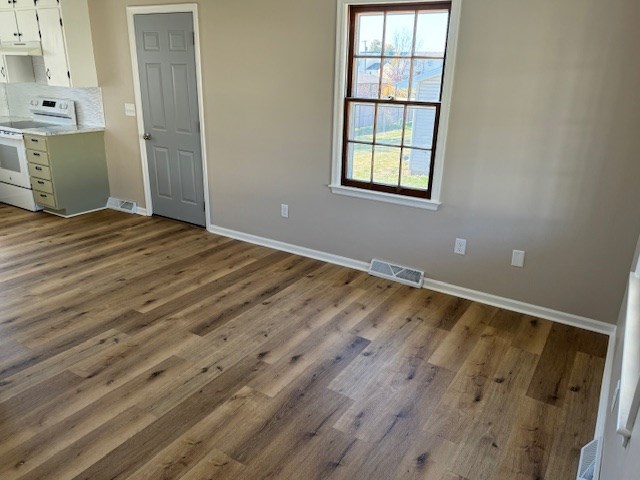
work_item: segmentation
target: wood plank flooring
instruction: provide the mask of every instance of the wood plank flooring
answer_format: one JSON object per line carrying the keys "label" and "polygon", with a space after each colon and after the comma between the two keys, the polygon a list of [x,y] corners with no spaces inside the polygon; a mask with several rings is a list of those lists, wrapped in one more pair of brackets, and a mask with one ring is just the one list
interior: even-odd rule
{"label": "wood plank flooring", "polygon": [[166,220],[105,211],[67,220],[0,205],[0,479],[111,480],[299,479],[564,480],[574,479],[580,447],[593,437],[607,341],[604,336],[429,291],[411,289],[344,268],[212,235],[198,228]]}

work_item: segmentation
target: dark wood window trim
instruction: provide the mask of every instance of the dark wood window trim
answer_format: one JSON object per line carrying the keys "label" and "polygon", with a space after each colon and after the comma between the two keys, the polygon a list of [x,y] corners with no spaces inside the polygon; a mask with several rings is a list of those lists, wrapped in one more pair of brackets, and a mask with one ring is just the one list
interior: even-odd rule
{"label": "dark wood window trim", "polygon": [[[444,2],[410,3],[398,3],[367,5],[350,5],[349,10],[347,86],[347,94],[344,100],[344,116],[342,150],[341,182],[343,186],[425,199],[431,199],[433,186],[439,123],[442,104],[442,94],[446,64],[447,46],[445,42],[444,56],[440,57],[415,55],[417,12],[433,10],[437,11],[448,10],[449,20],[447,27],[447,41],[451,20],[451,2]],[[372,153],[371,180],[367,182],[348,178],[349,144],[371,145],[374,152],[376,146],[400,147],[401,156],[405,146],[405,131],[407,120],[407,111],[410,106],[431,107],[435,109],[435,118],[431,148],[410,147],[415,150],[431,151],[428,184],[426,190],[401,186],[402,172],[402,160],[400,155],[398,185],[390,185],[373,182],[373,176],[375,153]],[[379,55],[356,54],[356,23],[359,13],[385,13],[383,32],[386,28],[386,12],[416,12],[416,23],[414,27],[411,56],[385,56],[385,39],[383,34],[381,51]],[[413,60],[436,59],[443,61],[439,101],[428,101],[410,100],[413,77]],[[407,100],[380,98],[383,79],[384,58],[401,58],[409,61],[410,68]],[[355,97],[354,70],[357,59],[381,58],[381,66],[377,98],[369,98]],[[387,144],[377,141],[376,136],[377,115],[380,105],[390,105],[403,107],[402,139],[400,144]],[[375,105],[373,123],[372,142],[349,140],[351,105],[369,103]]]}

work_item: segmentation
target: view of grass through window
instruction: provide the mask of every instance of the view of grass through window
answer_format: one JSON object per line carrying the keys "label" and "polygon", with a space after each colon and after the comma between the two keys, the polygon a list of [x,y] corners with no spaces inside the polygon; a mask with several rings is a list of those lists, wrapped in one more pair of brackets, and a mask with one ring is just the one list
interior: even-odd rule
{"label": "view of grass through window", "polygon": [[407,6],[383,5],[352,7],[351,14],[349,85],[346,101],[345,120],[347,124],[344,153],[343,184],[362,188],[429,198],[442,87],[450,4],[443,2]]}

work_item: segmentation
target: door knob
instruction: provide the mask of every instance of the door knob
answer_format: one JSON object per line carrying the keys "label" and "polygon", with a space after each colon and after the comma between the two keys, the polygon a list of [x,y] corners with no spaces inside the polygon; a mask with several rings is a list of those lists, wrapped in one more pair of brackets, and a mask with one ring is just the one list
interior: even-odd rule
{"label": "door knob", "polygon": [[150,140],[151,138],[151,134],[149,133],[144,133],[143,135],[143,139],[146,141]]}

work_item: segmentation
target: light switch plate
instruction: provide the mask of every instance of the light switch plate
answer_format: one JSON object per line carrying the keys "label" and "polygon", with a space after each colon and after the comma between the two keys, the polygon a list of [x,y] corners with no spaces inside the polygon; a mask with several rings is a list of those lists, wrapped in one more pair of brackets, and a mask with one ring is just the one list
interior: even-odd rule
{"label": "light switch plate", "polygon": [[136,109],[135,104],[127,103],[124,104],[125,110],[125,115],[131,117],[135,117],[136,115]]}

